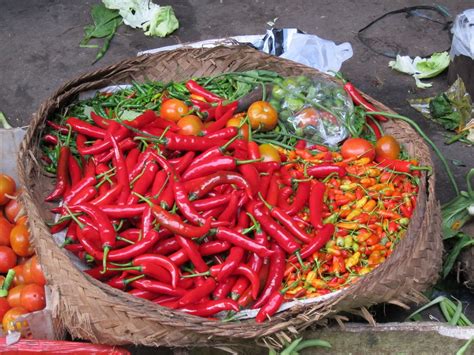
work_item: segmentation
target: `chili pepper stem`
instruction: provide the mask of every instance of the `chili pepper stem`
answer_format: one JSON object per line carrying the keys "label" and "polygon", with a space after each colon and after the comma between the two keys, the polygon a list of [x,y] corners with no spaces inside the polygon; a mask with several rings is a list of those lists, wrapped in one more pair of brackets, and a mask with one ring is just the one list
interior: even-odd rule
{"label": "chili pepper stem", "polygon": [[210,272],[208,270],[207,272],[197,273],[192,274],[188,275],[184,275],[180,277],[184,278],[191,278],[203,276],[210,276]]}
{"label": "chili pepper stem", "polygon": [[110,265],[121,267],[124,267],[133,266],[132,262],[126,263],[120,263],[110,262]]}
{"label": "chili pepper stem", "polygon": [[124,241],[130,244],[134,244],[136,243],[128,239],[118,236],[117,235],[116,239],[122,241]]}
{"label": "chili pepper stem", "polygon": [[64,241],[60,246],[60,248],[63,248],[68,245],[73,243],[73,240],[71,238],[67,237],[67,239],[66,237]]}
{"label": "chili pepper stem", "polygon": [[107,270],[107,257],[110,250],[110,247],[106,246],[104,248],[102,264],[103,264],[103,269],[99,272],[102,274],[104,274]]}
{"label": "chili pepper stem", "polygon": [[64,207],[68,213],[69,216],[73,219],[76,224],[78,224],[79,228],[82,229],[84,228],[84,224],[77,219],[76,215],[75,215],[72,213],[67,205],[64,205]]}
{"label": "chili pepper stem", "polygon": [[129,266],[127,267],[123,267],[111,268],[107,268],[107,270],[114,271],[123,271],[134,270],[139,271],[142,269],[138,266]]}
{"label": "chili pepper stem", "polygon": [[244,160],[237,160],[235,161],[236,165],[251,164],[251,163],[263,161],[264,158],[258,158],[260,159]]}
{"label": "chili pepper stem", "polygon": [[8,291],[13,280],[15,275],[15,270],[11,269],[9,269],[7,274],[4,280],[4,282],[1,288],[0,289],[0,297],[5,297],[8,295]]}

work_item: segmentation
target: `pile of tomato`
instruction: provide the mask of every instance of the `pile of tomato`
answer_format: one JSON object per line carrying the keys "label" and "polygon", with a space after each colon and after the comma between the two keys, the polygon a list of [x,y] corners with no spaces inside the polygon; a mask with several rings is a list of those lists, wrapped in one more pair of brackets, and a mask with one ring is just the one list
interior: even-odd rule
{"label": "pile of tomato", "polygon": [[18,198],[20,191],[16,189],[16,184],[13,178],[0,172],[0,276],[0,315],[4,331],[21,330],[16,325],[15,320],[20,316],[43,309],[45,305],[45,291],[44,286],[46,282],[36,255],[30,241],[30,236],[27,223],[27,219]]}

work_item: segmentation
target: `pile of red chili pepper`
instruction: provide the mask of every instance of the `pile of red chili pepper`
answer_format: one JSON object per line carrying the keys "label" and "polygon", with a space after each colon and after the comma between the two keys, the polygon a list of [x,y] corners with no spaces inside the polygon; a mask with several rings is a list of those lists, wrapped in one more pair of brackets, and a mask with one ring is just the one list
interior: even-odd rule
{"label": "pile of red chili pepper", "polygon": [[[293,151],[266,144],[260,146],[249,138],[252,128],[271,130],[276,123],[266,101],[254,103],[247,112],[237,113],[237,103],[223,99],[190,79],[181,93],[188,95],[186,100],[178,100],[165,91],[156,96],[157,110],[148,109],[131,120],[121,120],[107,107],[102,115],[92,111],[88,120],[70,116],[60,123],[48,121],[51,131],[43,137],[44,147],[58,151],[56,162],[46,155],[42,160],[55,167],[56,185],[45,201],[63,202],[52,210],[61,217],[51,227],[51,233],[66,232],[63,247],[89,265],[87,274],[111,286],[160,305],[203,317],[211,317],[222,311],[236,312],[246,308],[260,309],[255,320],[261,322],[276,313],[285,300],[319,296],[346,286],[384,261],[404,234],[416,204],[418,167],[416,161],[399,160],[400,148],[393,138],[385,136],[375,145],[361,138],[349,138],[338,153],[320,145],[308,146],[305,141],[298,141]],[[185,118],[199,126],[198,132],[180,123]]]}

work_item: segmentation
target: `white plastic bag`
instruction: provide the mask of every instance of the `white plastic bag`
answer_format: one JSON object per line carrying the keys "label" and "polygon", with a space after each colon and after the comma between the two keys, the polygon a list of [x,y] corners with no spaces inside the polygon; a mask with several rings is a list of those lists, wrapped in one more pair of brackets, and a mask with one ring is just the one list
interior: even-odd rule
{"label": "white plastic bag", "polygon": [[295,33],[291,38],[291,40],[288,44],[288,50],[279,57],[289,59],[305,65],[307,65],[326,73],[337,72],[341,67],[342,63],[352,57],[353,53],[351,44],[347,42],[337,45],[331,41],[323,39],[315,35]]}
{"label": "white plastic bag", "polygon": [[474,59],[474,9],[468,9],[463,12],[456,17],[454,24],[451,30],[453,34],[452,47],[451,45],[450,57],[453,58],[454,56],[463,55]]}

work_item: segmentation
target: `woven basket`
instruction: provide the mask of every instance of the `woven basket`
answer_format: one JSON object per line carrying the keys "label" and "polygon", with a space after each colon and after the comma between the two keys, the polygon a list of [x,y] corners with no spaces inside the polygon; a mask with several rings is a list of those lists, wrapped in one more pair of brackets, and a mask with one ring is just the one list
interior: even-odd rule
{"label": "woven basket", "polygon": [[[252,319],[229,322],[212,321],[164,308],[114,289],[91,278],[76,268],[65,253],[54,242],[44,221],[51,218],[43,201],[46,193],[52,189],[54,180],[45,176],[38,161],[40,138],[45,127],[45,120],[54,113],[75,100],[80,92],[112,85],[151,80],[170,81],[217,74],[222,72],[261,69],[273,70],[283,75],[308,75],[333,79],[309,67],[268,55],[244,46],[221,47],[209,49],[184,49],[133,58],[94,72],[88,73],[65,84],[51,97],[43,103],[34,115],[28,131],[19,151],[18,164],[21,182],[25,186],[24,203],[28,212],[33,243],[39,256],[49,283],[56,294],[55,315],[60,318],[72,336],[108,344],[141,344],[151,346],[217,346],[243,344],[252,345],[247,339],[259,340],[276,345],[301,330],[341,311],[357,312],[367,318],[371,316],[364,307],[383,302],[391,302],[401,305],[405,302],[417,302],[424,299],[420,293],[436,281],[441,264],[442,244],[440,234],[439,206],[434,193],[435,180],[434,174],[430,176],[422,175],[417,206],[405,237],[387,260],[362,280],[321,302],[309,305],[299,305],[278,314],[264,324],[258,324]],[[386,132],[395,136],[407,149],[410,155],[418,158],[422,165],[432,165],[428,148],[407,123],[390,121],[382,125]],[[382,110],[391,110],[371,99]]]}

